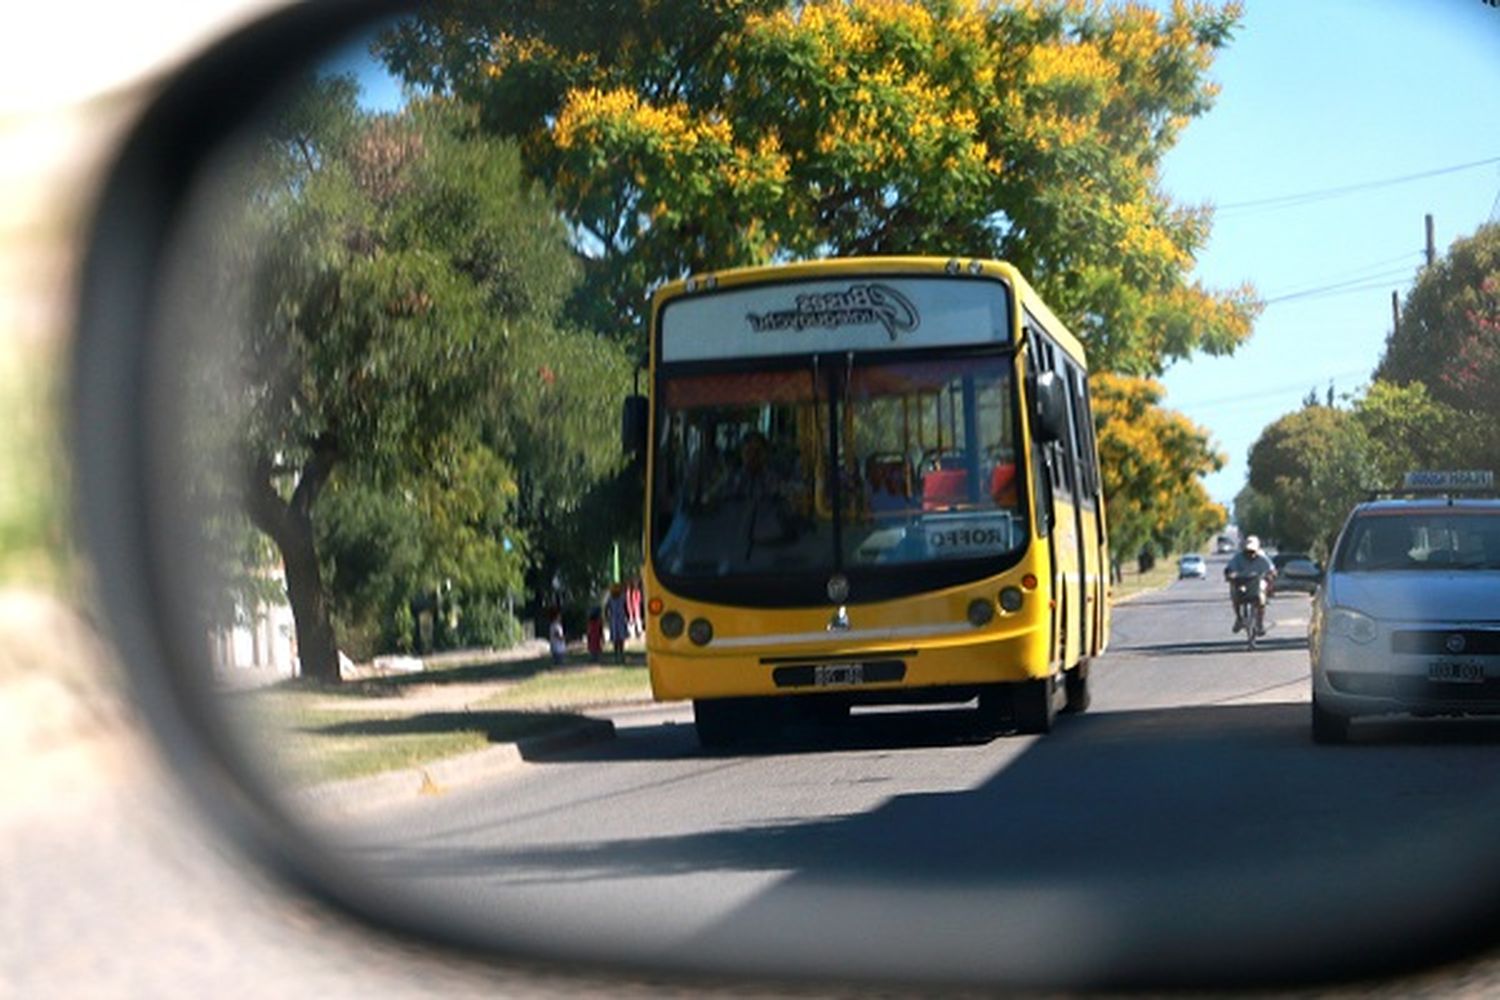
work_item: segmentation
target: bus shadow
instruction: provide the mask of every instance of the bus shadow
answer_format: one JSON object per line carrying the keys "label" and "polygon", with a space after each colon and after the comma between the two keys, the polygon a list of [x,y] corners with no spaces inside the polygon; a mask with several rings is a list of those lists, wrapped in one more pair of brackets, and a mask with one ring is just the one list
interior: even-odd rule
{"label": "bus shadow", "polygon": [[775,873],[778,877],[680,946],[695,958],[769,956],[890,976],[934,954],[959,978],[1037,974],[1030,957],[1055,955],[1058,927],[1069,927],[1070,941],[1105,948],[1095,964],[1057,966],[1088,971],[1078,982],[1160,981],[1162,968],[1189,984],[1247,975],[1326,974],[1331,962],[1389,962],[1454,937],[1471,902],[1494,887],[1493,844],[1500,834],[1500,765],[1500,722],[1481,721],[1449,733],[1430,723],[1408,725],[1393,739],[1382,726],[1356,733],[1356,746],[1329,749],[1311,744],[1305,704],[1275,703],[1117,712],[1071,718],[973,788],[896,795],[859,814],[753,823],[656,836],[591,836],[576,841],[506,845],[499,828],[478,847],[429,844],[393,848],[388,857],[407,876],[479,881],[503,898],[505,886],[583,885],[709,874]]}
{"label": "bus shadow", "polygon": [[586,746],[557,755],[555,759],[570,761],[616,762],[682,759],[686,757],[719,758],[817,754],[867,750],[892,750],[979,745],[1008,734],[995,732],[982,726],[976,707],[971,705],[934,708],[904,706],[894,711],[857,710],[846,719],[833,722],[787,720],[772,729],[722,749],[700,748],[693,725],[671,722],[632,727],[616,721],[616,739]]}

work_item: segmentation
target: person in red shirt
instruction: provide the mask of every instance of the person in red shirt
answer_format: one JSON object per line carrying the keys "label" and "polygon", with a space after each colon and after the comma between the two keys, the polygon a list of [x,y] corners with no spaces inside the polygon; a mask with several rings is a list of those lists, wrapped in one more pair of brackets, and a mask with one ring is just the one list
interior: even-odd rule
{"label": "person in red shirt", "polygon": [[586,640],[590,663],[599,664],[602,658],[603,634],[603,625],[602,616],[599,608],[595,607],[590,610],[586,631]]}

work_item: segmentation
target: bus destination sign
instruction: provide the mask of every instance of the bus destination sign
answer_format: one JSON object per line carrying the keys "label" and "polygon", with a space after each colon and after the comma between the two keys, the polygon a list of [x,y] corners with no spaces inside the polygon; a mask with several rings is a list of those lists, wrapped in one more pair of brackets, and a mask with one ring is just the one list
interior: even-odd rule
{"label": "bus destination sign", "polygon": [[920,317],[915,305],[899,291],[885,284],[852,284],[842,292],[805,293],[796,295],[794,308],[745,314],[751,329],[758,333],[777,331],[820,329],[835,329],[846,326],[875,325],[883,329],[891,342],[897,341],[898,335],[914,332],[920,325]]}
{"label": "bus destination sign", "polygon": [[839,279],[766,282],[724,288],[705,294],[689,294],[667,301],[659,317],[660,360],[665,363],[815,354],[973,346],[1011,341],[1010,289],[1000,281],[945,276],[853,274]]}

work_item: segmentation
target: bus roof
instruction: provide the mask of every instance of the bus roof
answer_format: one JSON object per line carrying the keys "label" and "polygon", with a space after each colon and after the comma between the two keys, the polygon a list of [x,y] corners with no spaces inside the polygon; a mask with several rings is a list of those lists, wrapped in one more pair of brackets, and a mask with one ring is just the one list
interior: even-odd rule
{"label": "bus roof", "polygon": [[898,274],[972,276],[1004,279],[1013,288],[1022,307],[1036,318],[1056,342],[1079,363],[1086,361],[1083,345],[1054,314],[1016,268],[1007,262],[983,259],[927,256],[868,256],[824,259],[783,264],[752,266],[698,274],[666,283],[656,290],[652,299],[653,325],[663,306],[673,300],[707,288],[728,288],[818,277],[845,275]]}

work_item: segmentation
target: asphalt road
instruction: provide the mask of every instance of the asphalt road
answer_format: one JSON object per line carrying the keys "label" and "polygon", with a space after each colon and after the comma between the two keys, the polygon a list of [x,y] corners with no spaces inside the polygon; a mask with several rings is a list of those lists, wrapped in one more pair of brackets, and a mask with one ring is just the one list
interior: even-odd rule
{"label": "asphalt road", "polygon": [[[1043,738],[979,738],[962,712],[932,711],[859,717],[829,737],[805,733],[755,752],[707,755],[697,750],[685,710],[673,705],[618,713],[618,740],[329,831],[354,880],[392,910],[420,922],[441,915],[473,942],[564,961],[550,965],[486,959],[374,933],[266,878],[186,807],[135,738],[30,758],[0,782],[0,995],[120,997],[697,996],[871,995],[859,978],[892,978],[910,984],[1224,983],[1246,975],[1325,976],[1362,970],[1382,977],[1295,990],[1295,996],[1390,997],[1500,994],[1500,949],[1391,979],[1391,965],[1472,941],[1476,930],[1500,942],[1486,899],[1496,896],[1498,726],[1484,721],[1358,725],[1351,747],[1315,748],[1306,731],[1305,597],[1277,599],[1266,647],[1251,655],[1231,635],[1222,584],[1188,580],[1116,610],[1113,650],[1096,664],[1094,708]],[[745,971],[818,976],[801,984],[743,985]],[[724,979],[677,981],[661,970],[712,969]]]}
{"label": "asphalt road", "polygon": [[1093,708],[1044,737],[983,737],[965,709],[861,714],[833,732],[804,731],[744,753],[701,753],[683,707],[617,715],[618,739],[508,777],[341,827],[336,836],[367,886],[383,886],[404,904],[442,912],[459,932],[513,948],[584,960],[662,962],[670,967],[951,984],[1211,983],[1381,970],[1467,940],[1490,915],[1486,899],[1500,883],[1494,846],[1500,833],[1500,725],[1486,721],[1372,723],[1357,727],[1353,747],[1315,747],[1308,736],[1306,597],[1291,594],[1272,602],[1269,636],[1254,654],[1234,635],[1218,560],[1206,581],[1186,581],[1117,609],[1111,652],[1095,665]]}

